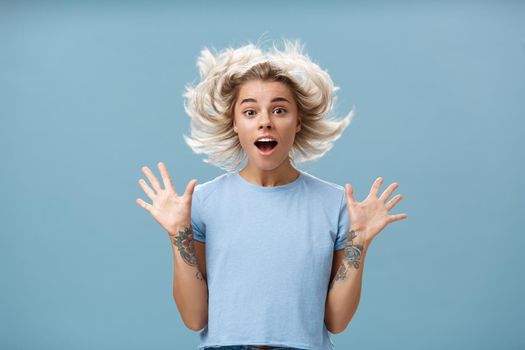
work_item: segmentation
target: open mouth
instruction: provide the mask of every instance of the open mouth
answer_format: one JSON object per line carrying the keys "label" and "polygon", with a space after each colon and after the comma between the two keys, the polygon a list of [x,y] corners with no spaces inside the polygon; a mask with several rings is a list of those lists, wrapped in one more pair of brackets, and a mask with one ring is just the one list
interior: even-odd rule
{"label": "open mouth", "polygon": [[259,149],[264,152],[268,152],[272,150],[277,146],[278,142],[274,140],[270,141],[257,141],[255,142],[255,146]]}

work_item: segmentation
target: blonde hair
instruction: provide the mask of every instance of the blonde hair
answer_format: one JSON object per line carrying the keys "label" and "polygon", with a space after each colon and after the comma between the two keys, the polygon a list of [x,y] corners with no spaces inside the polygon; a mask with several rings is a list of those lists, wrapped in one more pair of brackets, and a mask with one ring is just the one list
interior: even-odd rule
{"label": "blonde hair", "polygon": [[303,49],[298,41],[292,42],[284,39],[284,50],[279,50],[274,44],[271,50],[264,52],[257,46],[249,44],[236,49],[228,48],[213,55],[207,47],[202,50],[197,62],[201,80],[196,86],[187,86],[184,95],[186,100],[184,106],[190,118],[191,137],[183,135],[184,140],[195,153],[204,153],[209,157],[203,161],[229,171],[234,170],[245,160],[246,154],[242,148],[238,137],[233,128],[233,108],[236,101],[238,88],[248,80],[279,81],[288,85],[296,99],[302,129],[296,133],[295,140],[289,155],[292,164],[314,160],[321,157],[332,148],[334,141],[338,139],[353,117],[355,108],[351,110],[347,116],[340,120],[333,119],[330,114],[335,100],[334,92],[337,90],[327,72],[323,70],[306,55],[302,53]]}

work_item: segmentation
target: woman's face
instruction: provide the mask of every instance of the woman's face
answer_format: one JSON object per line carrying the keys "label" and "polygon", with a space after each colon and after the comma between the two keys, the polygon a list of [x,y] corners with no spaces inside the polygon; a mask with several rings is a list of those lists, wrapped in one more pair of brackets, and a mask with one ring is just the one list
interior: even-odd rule
{"label": "woman's face", "polygon": [[[238,135],[241,144],[251,163],[259,169],[267,171],[276,169],[281,165],[289,163],[288,156],[294,143],[295,135],[300,129],[300,120],[295,99],[289,87],[285,83],[256,80],[251,80],[240,86],[234,108],[234,130]],[[265,137],[260,142],[261,137]]]}

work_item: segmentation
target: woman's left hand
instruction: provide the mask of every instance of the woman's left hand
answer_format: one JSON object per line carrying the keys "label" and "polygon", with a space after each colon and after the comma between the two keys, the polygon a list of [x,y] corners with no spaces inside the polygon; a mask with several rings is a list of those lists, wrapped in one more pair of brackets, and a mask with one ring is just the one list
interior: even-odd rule
{"label": "woman's left hand", "polygon": [[374,237],[385,228],[388,224],[408,217],[406,213],[401,214],[389,215],[389,211],[404,197],[400,194],[395,195],[390,201],[386,202],[394,190],[398,187],[398,183],[391,183],[378,199],[377,194],[383,181],[383,177],[379,177],[374,182],[368,196],[361,202],[357,202],[354,196],[352,185],[348,184],[345,186],[346,200],[350,221],[350,229],[358,233],[359,241],[364,243],[367,248]]}

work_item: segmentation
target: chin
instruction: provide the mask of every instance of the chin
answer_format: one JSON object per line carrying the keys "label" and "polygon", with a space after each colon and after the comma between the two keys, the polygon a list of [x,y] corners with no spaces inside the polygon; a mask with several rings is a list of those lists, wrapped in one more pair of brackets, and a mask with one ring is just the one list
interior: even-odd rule
{"label": "chin", "polygon": [[262,171],[272,171],[277,169],[283,165],[285,164],[286,160],[287,159],[285,159],[281,161],[268,159],[266,160],[258,159],[256,160],[252,160],[252,164],[258,169]]}

